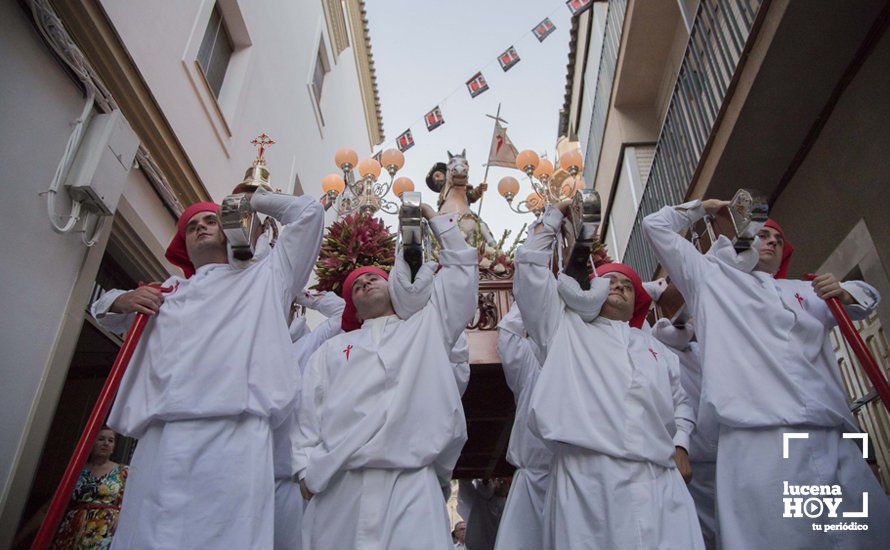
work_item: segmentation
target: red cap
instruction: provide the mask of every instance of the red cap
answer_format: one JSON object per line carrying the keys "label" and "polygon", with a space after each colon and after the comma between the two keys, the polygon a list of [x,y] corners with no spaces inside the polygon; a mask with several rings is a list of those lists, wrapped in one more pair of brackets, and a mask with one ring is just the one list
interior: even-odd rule
{"label": "red cap", "polygon": [[188,255],[185,243],[185,229],[188,222],[195,215],[202,212],[212,212],[218,214],[220,207],[218,204],[211,202],[200,202],[191,205],[186,209],[180,217],[177,224],[177,231],[170,243],[165,253],[165,257],[173,264],[181,268],[186,278],[190,278],[195,272],[194,266]]}
{"label": "red cap", "polygon": [[364,322],[357,318],[357,313],[352,298],[352,286],[356,279],[360,276],[367,273],[374,273],[382,277],[383,279],[388,280],[388,273],[380,268],[373,266],[364,266],[355,269],[348,274],[344,281],[343,286],[341,291],[341,295],[345,302],[345,307],[342,314],[341,328],[345,333],[360,328]]}
{"label": "red cap", "polygon": [[774,277],[776,279],[783,279],[787,278],[787,272],[791,257],[794,251],[794,248],[787,238],[780,225],[770,218],[764,224],[765,227],[769,227],[780,233],[783,238],[783,250],[782,257],[779,268]]}
{"label": "red cap", "polygon": [[631,268],[625,264],[617,263],[607,263],[596,268],[596,275],[591,275],[591,279],[595,276],[602,276],[608,273],[613,272],[621,273],[631,280],[635,294],[635,300],[633,313],[629,323],[632,327],[641,329],[647,315],[652,300],[648,293],[644,289],[640,276]]}

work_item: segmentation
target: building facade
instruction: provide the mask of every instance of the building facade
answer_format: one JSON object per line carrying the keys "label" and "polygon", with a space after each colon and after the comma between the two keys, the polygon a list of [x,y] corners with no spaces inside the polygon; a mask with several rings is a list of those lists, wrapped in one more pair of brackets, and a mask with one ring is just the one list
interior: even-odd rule
{"label": "building facade", "polygon": [[[27,540],[29,525],[52,494],[121,342],[95,325],[86,313],[90,304],[106,289],[165,279],[176,270],[162,256],[184,206],[199,200],[221,200],[239,182],[257,153],[249,142],[263,131],[277,142],[265,155],[274,187],[288,193],[322,196],[321,177],[336,170],[332,159],[336,149],[347,145],[367,157],[384,137],[364,4],[362,0],[318,0],[250,2],[215,0],[124,2],[113,0],[21,0],[0,5],[2,59],[0,157],[7,179],[2,211],[8,237],[0,247],[5,257],[0,272],[3,302],[0,371],[3,419],[0,423],[0,547]],[[124,441],[116,455],[125,459],[130,446]]]}
{"label": "building facade", "polygon": [[[560,134],[580,142],[585,156],[584,178],[601,196],[605,206],[601,234],[613,258],[628,263],[648,279],[660,275],[658,264],[641,231],[641,219],[664,206],[698,198],[730,198],[740,188],[757,189],[769,199],[772,217],[781,223],[795,249],[790,275],[831,272],[840,278],[862,279],[876,287],[886,298],[874,316],[858,326],[861,334],[887,373],[890,354],[882,324],[890,323],[890,216],[890,159],[885,152],[890,144],[890,38],[890,5],[883,1],[715,0],[611,0],[574,28],[565,104],[560,114]],[[890,418],[837,330],[832,334],[844,383],[860,425],[870,433],[885,489],[890,487]]]}

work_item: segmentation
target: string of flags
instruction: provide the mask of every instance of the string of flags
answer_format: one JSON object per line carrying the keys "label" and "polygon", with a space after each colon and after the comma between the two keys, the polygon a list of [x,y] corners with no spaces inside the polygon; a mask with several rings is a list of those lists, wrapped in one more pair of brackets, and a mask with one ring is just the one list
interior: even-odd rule
{"label": "string of flags", "polygon": [[[475,98],[489,90],[489,85],[481,70],[471,76],[465,83],[466,88],[471,98]],[[428,132],[431,132],[446,123],[440,106],[445,97],[441,102],[425,114],[423,118]],[[507,72],[521,61],[520,57],[515,47],[512,45],[498,56],[497,60],[503,72]],[[557,29],[548,15],[530,30],[540,44]],[[568,0],[564,3],[571,13],[571,17],[576,17],[591,7],[594,2],[604,0]],[[414,137],[410,127],[396,137],[396,147],[403,153],[415,145]]]}

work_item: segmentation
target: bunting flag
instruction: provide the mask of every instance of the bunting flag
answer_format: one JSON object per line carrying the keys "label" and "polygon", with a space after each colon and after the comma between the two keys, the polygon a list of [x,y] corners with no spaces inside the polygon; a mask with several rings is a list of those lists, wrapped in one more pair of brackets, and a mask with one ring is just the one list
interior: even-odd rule
{"label": "bunting flag", "polygon": [[436,106],[424,116],[425,123],[428,131],[432,131],[445,123],[440,107]]}
{"label": "bunting flag", "polygon": [[593,0],[567,0],[566,5],[571,12],[572,16],[576,16],[592,6]]}
{"label": "bunting flag", "polygon": [[472,98],[474,98],[483,93],[489,89],[487,82],[480,70],[465,83]]}
{"label": "bunting flag", "polygon": [[506,72],[520,61],[520,58],[514,47],[515,46],[511,46],[497,58],[503,71]]}
{"label": "bunting flag", "polygon": [[516,159],[519,152],[507,135],[506,128],[502,126],[498,120],[496,120],[488,161],[488,165],[509,168],[516,168]]}
{"label": "bunting flag", "polygon": [[396,144],[400,152],[404,152],[414,146],[414,141],[410,128],[397,137]]}
{"label": "bunting flag", "polygon": [[556,30],[556,28],[549,18],[546,18],[538,24],[532,31],[534,35],[538,40],[539,42],[543,42],[546,38]]}

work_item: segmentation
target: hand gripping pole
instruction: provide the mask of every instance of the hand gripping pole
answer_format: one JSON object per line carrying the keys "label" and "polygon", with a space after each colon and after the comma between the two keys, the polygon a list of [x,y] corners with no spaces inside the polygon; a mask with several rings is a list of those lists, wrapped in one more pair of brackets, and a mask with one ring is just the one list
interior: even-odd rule
{"label": "hand gripping pole", "polygon": [[[849,344],[886,408],[890,411],[890,387],[877,362],[857,331],[851,319],[838,298],[834,297],[825,301],[836,319],[839,327],[844,338]],[[813,280],[817,275],[807,273],[804,277],[808,280]]]}

